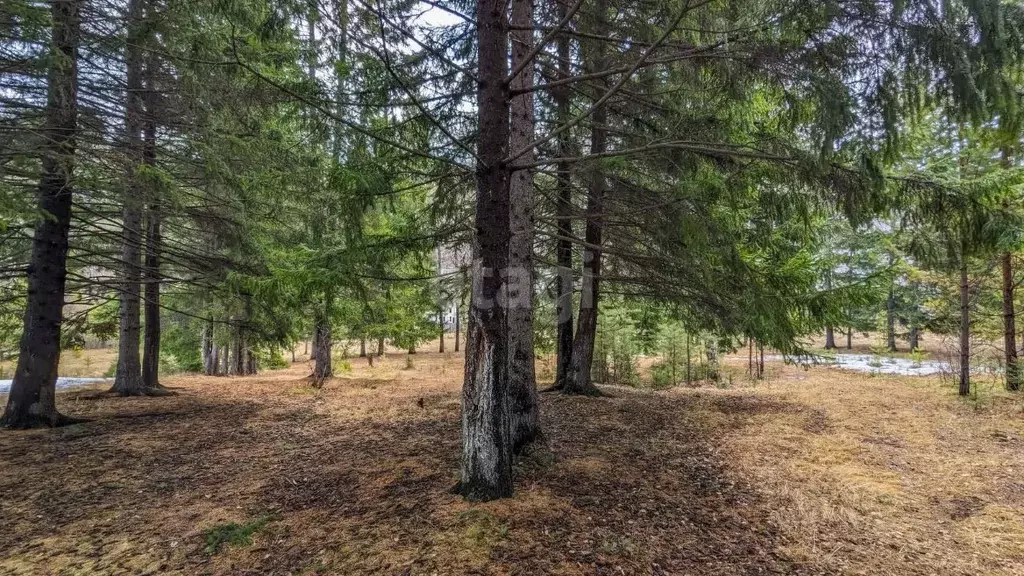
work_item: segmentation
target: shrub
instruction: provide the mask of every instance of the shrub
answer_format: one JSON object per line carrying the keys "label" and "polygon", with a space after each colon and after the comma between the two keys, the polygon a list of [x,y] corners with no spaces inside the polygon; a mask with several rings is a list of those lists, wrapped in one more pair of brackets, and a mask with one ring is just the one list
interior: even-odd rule
{"label": "shrub", "polygon": [[[673,375],[673,368],[671,363],[667,361],[662,361],[651,366],[652,388],[663,389],[687,383],[687,369],[685,363],[676,366]],[[708,380],[718,382],[719,376],[714,367],[704,362],[692,362],[690,366],[689,383],[694,384]]]}
{"label": "shrub", "polygon": [[277,347],[267,350],[259,350],[256,352],[258,364],[267,369],[280,369],[290,367],[290,362],[287,360],[279,349]]}

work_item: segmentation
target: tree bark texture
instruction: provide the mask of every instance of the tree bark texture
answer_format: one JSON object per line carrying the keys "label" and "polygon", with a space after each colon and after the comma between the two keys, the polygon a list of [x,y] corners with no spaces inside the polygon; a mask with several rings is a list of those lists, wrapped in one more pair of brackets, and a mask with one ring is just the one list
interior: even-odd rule
{"label": "tree bark texture", "polygon": [[[562,161],[556,165],[557,190],[556,221],[558,236],[556,243],[556,322],[557,328],[555,389],[564,388],[571,363],[573,344],[573,308],[572,223],[572,176],[570,162]],[[562,127],[570,122],[571,87],[567,84],[553,89],[552,96],[556,106],[557,124]],[[563,33],[557,37],[557,80],[566,82],[570,76],[570,35]],[[567,158],[572,155],[571,135],[566,131],[557,136],[558,157]],[[568,11],[567,0],[556,0],[558,21],[564,20]]]}
{"label": "tree bark texture", "polygon": [[128,6],[128,30],[125,49],[126,59],[125,155],[127,162],[127,179],[122,202],[122,215],[119,350],[115,380],[112,391],[122,396],[147,395],[147,389],[143,380],[140,349],[141,327],[140,308],[141,290],[141,248],[144,244],[143,227],[143,211],[146,193],[142,175],[144,160],[144,95],[143,74],[145,38],[144,0],[130,0]]}
{"label": "tree bark texture", "polygon": [[506,79],[508,72],[508,24],[505,11],[506,3],[501,0],[477,0],[478,81],[477,198],[475,220],[475,256],[472,293],[470,306],[461,418],[463,439],[460,478],[456,491],[470,500],[483,501],[512,496],[512,441],[510,433],[510,404],[507,367],[509,350],[507,311],[502,296],[502,275],[507,271],[510,239],[509,173],[503,161],[509,149],[509,89]]}
{"label": "tree bark texture", "polygon": [[36,194],[39,212],[47,215],[36,223],[27,273],[28,283],[22,334],[19,345],[20,353],[6,407],[0,425],[10,428],[51,427],[72,421],[56,411],[55,388],[59,365],[62,315],[66,277],[66,261],[71,216],[73,179],[77,124],[77,76],[81,2],[77,0],[51,1],[52,31],[47,86],[47,101],[41,133],[43,137],[40,183]]}
{"label": "tree bark texture", "polygon": [[970,381],[970,302],[968,270],[966,256],[962,250],[960,269],[960,333],[959,337],[960,355],[960,367],[958,392],[960,396],[968,396],[971,390]]}
{"label": "tree bark texture", "polygon": [[[564,393],[593,396],[602,394],[593,382],[591,373],[596,335],[600,291],[602,227],[603,204],[607,186],[605,174],[601,163],[596,161],[587,166],[588,180],[585,236],[586,246],[583,253],[583,271],[580,304],[568,378],[563,389]],[[607,107],[603,104],[596,107],[592,116],[591,141],[591,155],[601,156],[607,149]],[[607,68],[605,42],[597,41],[592,48],[590,72],[602,72]],[[595,7],[596,16],[595,33],[602,35],[607,31],[607,0],[599,0]],[[602,79],[592,97],[595,105],[602,96],[605,83]]]}
{"label": "tree bark texture", "polygon": [[[508,246],[508,270],[505,276],[505,288],[508,310],[508,380],[511,404],[511,430],[513,451],[517,453],[539,436],[539,401],[536,388],[533,318],[534,263],[533,259],[534,227],[533,209],[535,201],[534,175],[531,170],[515,170],[509,174],[509,224],[511,237]],[[528,90],[534,87],[535,60],[525,61],[534,46],[532,26],[534,7],[534,0],[517,0],[512,4],[511,23],[514,30],[511,34],[512,67],[517,69],[525,62],[525,68],[511,80],[511,90]],[[511,98],[510,109],[511,113],[509,147],[513,150],[524,149],[534,140],[534,105],[532,91]],[[514,162],[524,164],[533,163],[534,153],[531,149]]]}

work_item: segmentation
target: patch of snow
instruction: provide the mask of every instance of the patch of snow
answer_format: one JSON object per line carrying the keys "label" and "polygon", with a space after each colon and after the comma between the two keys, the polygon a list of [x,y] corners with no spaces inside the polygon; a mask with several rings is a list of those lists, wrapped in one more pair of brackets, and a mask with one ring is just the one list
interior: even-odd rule
{"label": "patch of snow", "polygon": [[[112,378],[94,378],[72,377],[58,377],[56,384],[56,389],[61,390],[85,386],[96,383],[113,382]],[[13,381],[9,379],[7,380],[0,380],[0,394],[5,394],[9,392]]]}
{"label": "patch of snow", "polygon": [[774,356],[774,360],[784,360],[803,365],[819,365],[870,373],[912,376],[925,376],[951,371],[949,363],[932,360],[923,360],[919,362],[904,358],[896,358],[857,354],[837,354],[832,357],[820,357],[816,359],[804,357],[785,358],[781,356]]}

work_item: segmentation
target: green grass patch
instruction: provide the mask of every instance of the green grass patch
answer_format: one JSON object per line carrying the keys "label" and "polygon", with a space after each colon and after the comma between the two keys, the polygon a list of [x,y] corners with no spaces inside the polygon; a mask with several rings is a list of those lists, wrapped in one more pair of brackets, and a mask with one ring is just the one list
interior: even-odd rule
{"label": "green grass patch", "polygon": [[218,525],[204,531],[205,551],[209,554],[217,554],[225,545],[234,546],[251,546],[253,534],[263,529],[270,522],[281,518],[276,514],[266,514],[246,524],[239,524],[235,522]]}

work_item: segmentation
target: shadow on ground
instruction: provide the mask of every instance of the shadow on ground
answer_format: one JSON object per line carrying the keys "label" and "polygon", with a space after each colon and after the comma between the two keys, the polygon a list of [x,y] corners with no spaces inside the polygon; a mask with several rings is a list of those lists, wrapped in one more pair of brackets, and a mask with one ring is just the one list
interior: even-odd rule
{"label": "shadow on ground", "polygon": [[[721,441],[752,411],[789,410],[785,404],[729,400],[694,393],[662,395],[622,392],[614,398],[570,398],[543,394],[544,443],[517,465],[516,499],[472,506],[447,492],[456,479],[459,450],[458,399],[454,383],[380,382],[381,391],[351,380],[336,381],[318,395],[301,390],[289,379],[220,380],[192,378],[181,385],[178,397],[138,399],[82,398],[73,406],[94,421],[58,430],[10,433],[1,435],[0,512],[9,525],[0,535],[0,568],[2,573],[185,574],[748,574],[799,572],[777,553],[779,537],[769,521],[769,504],[731,473]],[[272,514],[274,519],[252,535],[252,543],[209,553],[203,531],[232,521],[242,523]]]}

